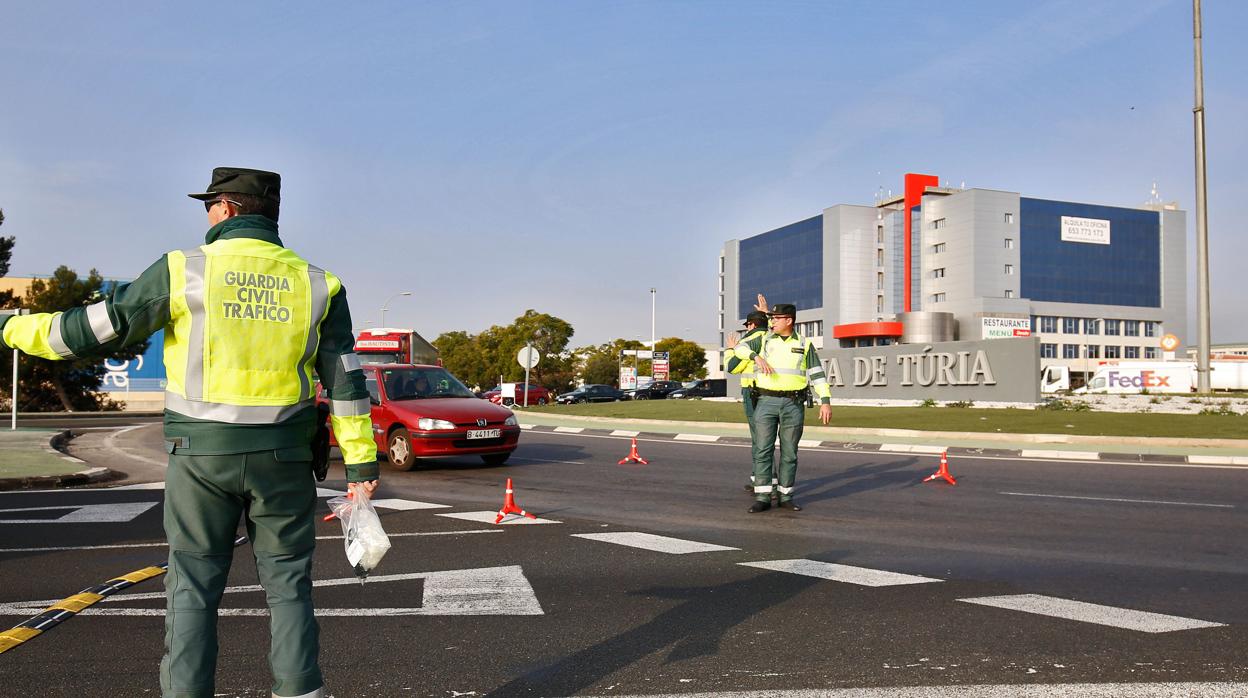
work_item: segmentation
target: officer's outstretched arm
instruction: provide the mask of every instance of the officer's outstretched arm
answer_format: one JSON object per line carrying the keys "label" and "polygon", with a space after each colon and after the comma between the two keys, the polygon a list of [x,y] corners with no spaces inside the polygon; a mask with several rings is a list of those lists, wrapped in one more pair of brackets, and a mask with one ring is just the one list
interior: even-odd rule
{"label": "officer's outstretched arm", "polygon": [[321,337],[316,360],[317,371],[330,399],[332,427],[344,459],[348,482],[362,482],[378,479],[377,450],[372,431],[370,403],[362,370],[354,351],[354,339],[345,289],[338,284],[338,291],[332,295],[326,316],[320,325]]}
{"label": "officer's outstretched arm", "polygon": [[16,348],[28,354],[51,360],[71,359],[107,353],[143,341],[168,324],[170,317],[168,262],[163,256],[131,283],[119,284],[102,300],[84,307],[78,307],[59,312],[6,317],[0,321],[0,337],[5,348]]}
{"label": "officer's outstretched arm", "polygon": [[[803,363],[809,384],[820,399],[821,405],[830,405],[831,393],[829,384],[821,362],[813,345],[808,343]],[[828,422],[823,420],[825,424]]]}

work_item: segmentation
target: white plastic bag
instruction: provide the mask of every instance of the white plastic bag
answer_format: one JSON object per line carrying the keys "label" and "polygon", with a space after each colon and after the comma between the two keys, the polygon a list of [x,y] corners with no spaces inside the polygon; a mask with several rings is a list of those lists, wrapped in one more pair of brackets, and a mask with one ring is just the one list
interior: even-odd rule
{"label": "white plastic bag", "polygon": [[389,539],[383,529],[378,516],[369,498],[359,495],[349,498],[345,496],[330,499],[328,504],[335,515],[341,522],[344,534],[344,543],[347,559],[362,582],[379,563],[391,546]]}

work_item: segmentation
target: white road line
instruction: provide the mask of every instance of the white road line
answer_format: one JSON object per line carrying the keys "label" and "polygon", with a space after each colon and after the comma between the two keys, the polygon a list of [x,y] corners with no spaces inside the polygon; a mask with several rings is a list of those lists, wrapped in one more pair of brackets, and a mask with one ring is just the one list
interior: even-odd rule
{"label": "white road line", "polygon": [[165,490],[165,482],[161,482],[141,483],[132,485],[128,485],[108,488],[108,491],[127,490]]}
{"label": "white road line", "polygon": [[817,440],[801,439],[798,443],[799,448],[812,448],[819,447],[823,441]]}
{"label": "white road line", "polygon": [[[30,547],[20,548],[0,548],[0,553],[20,553],[66,551],[104,550],[109,549],[128,549],[158,547],[167,547],[167,542],[154,542],[152,543],[116,544],[83,546]],[[459,535],[489,533],[502,533],[500,529],[479,529],[475,530],[427,532],[387,532],[387,536],[391,538],[400,537]],[[344,536],[317,536],[316,540],[341,540]]]}
{"label": "white road line", "polygon": [[1021,458],[1038,458],[1068,460],[1099,460],[1099,453],[1095,452],[1081,451],[1057,450],[1033,449],[1023,449],[1020,453]]}
{"label": "white road line", "polygon": [[1226,465],[1248,465],[1248,457],[1244,456],[1188,456],[1189,463]]}
{"label": "white road line", "polygon": [[323,497],[330,497],[345,496],[348,492],[331,489],[318,487],[316,489],[316,495],[318,498]]}
{"label": "white road line", "polygon": [[882,444],[879,450],[891,452],[924,454],[939,455],[948,449],[943,446],[920,445],[914,444]]}
{"label": "white road line", "polygon": [[1070,600],[1034,594],[1014,595],[957,599],[963,602],[1017,611],[1150,633],[1160,633],[1202,628],[1221,627],[1225,624]]}
{"label": "white road line", "polygon": [[717,551],[740,550],[737,548],[693,541],[639,532],[613,532],[609,533],[585,534],[573,534],[571,537],[575,537],[672,554],[682,554]]}
{"label": "white road line", "polygon": [[944,581],[939,579],[805,559],[790,559],[739,563],[740,565],[813,577],[863,586],[875,587],[940,582]]}
{"label": "white road line", "polygon": [[614,436],[635,437],[641,433],[639,431],[621,430],[615,430],[610,433],[610,436]]}
{"label": "white road line", "polygon": [[787,690],[770,689],[751,691],[616,696],[616,698],[1052,698],[1057,695],[1066,698],[1187,698],[1191,696],[1201,696],[1205,698],[1241,698],[1248,693],[1248,683],[1177,682],[1173,683],[1109,683],[1006,685],[907,686],[903,687]]}
{"label": "white road line", "polygon": [[522,430],[528,430],[532,429],[537,425],[531,424],[521,424],[520,426]]}
{"label": "white road line", "polygon": [[512,456],[510,460],[517,461],[523,461],[539,463],[556,463],[565,464],[586,465],[585,462],[548,459],[527,458]]}
{"label": "white road line", "polygon": [[[421,532],[386,532],[387,537],[391,538],[400,537],[441,536],[475,534],[498,533],[502,533],[501,529],[477,529],[473,530],[453,531]],[[337,536],[317,536],[316,540],[342,540],[344,536],[339,535]]]}
{"label": "white road line", "polygon": [[571,427],[559,426],[554,428],[554,432],[563,433],[578,434],[584,431],[585,427]]}
{"label": "white road line", "polygon": [[451,508],[451,505],[440,504],[409,500],[399,499],[373,499],[372,504],[376,507],[405,511],[414,510],[440,508]]}
{"label": "white road line", "polygon": [[[473,512],[441,513],[436,516],[493,524],[497,515],[498,511],[479,511]],[[563,522],[540,518],[532,519],[517,515],[509,515],[496,525],[520,525],[543,524],[559,524]]]}
{"label": "white road line", "polygon": [[702,442],[712,443],[719,440],[719,436],[714,435],[692,434],[677,434],[673,437],[675,441]]}
{"label": "white road line", "polygon": [[1166,505],[1189,506],[1234,509],[1236,505],[1169,501],[1161,500],[1147,500],[1116,498],[1109,498],[1082,496],[1047,494],[1035,493],[999,492],[1003,495],[1050,498],[1129,503],[1158,504]]}

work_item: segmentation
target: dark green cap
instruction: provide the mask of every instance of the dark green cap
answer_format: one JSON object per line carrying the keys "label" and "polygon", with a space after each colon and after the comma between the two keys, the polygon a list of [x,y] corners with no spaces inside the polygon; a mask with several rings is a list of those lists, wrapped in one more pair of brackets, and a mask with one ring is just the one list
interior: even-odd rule
{"label": "dark green cap", "polygon": [[797,309],[794,304],[775,304],[768,314],[772,316],[784,316],[795,317]]}
{"label": "dark green cap", "polygon": [[192,198],[208,201],[223,194],[236,193],[247,194],[269,199],[280,204],[280,194],[281,178],[279,173],[244,168],[218,167],[213,170],[211,182],[206,192],[187,194]]}

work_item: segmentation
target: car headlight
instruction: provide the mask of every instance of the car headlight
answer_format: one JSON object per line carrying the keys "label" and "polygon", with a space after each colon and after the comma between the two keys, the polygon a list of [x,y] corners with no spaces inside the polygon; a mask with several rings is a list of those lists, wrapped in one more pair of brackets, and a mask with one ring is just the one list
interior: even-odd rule
{"label": "car headlight", "polygon": [[505,419],[504,424],[506,426],[518,426],[518,421],[514,414]]}
{"label": "car headlight", "polygon": [[420,430],[451,430],[457,428],[454,424],[445,420],[429,418],[421,418],[417,420],[417,425]]}

